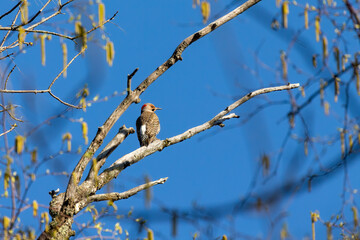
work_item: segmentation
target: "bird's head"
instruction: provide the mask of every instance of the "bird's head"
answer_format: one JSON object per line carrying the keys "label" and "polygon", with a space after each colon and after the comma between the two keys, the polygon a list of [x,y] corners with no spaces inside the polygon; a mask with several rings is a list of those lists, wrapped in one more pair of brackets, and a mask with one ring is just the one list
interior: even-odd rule
{"label": "bird's head", "polygon": [[154,105],[150,103],[147,103],[143,105],[141,109],[141,113],[146,112],[155,112],[157,110],[161,110],[161,108],[158,108],[154,106]]}

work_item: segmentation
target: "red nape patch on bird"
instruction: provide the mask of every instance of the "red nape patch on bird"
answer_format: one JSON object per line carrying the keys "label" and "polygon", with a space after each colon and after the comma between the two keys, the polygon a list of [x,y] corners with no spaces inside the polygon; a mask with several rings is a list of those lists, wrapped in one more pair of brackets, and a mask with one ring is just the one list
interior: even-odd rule
{"label": "red nape patch on bird", "polygon": [[145,107],[148,105],[144,104],[141,109],[142,111],[144,108]]}

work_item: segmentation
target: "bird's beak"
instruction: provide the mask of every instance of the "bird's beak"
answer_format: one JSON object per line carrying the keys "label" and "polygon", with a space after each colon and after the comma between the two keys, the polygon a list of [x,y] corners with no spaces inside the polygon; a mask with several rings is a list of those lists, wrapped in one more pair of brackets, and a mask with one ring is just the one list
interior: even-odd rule
{"label": "bird's beak", "polygon": [[157,108],[156,106],[155,110],[162,110],[162,108]]}

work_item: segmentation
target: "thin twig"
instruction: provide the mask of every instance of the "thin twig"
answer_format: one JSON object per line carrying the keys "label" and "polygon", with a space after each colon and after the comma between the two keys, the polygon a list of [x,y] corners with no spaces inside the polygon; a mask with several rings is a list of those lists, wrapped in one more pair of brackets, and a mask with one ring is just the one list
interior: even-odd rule
{"label": "thin twig", "polygon": [[139,69],[140,68],[136,68],[131,74],[128,74],[127,79],[127,91],[128,95],[131,94],[132,91],[131,86],[131,82],[132,78],[136,73]]}
{"label": "thin twig", "polygon": [[[94,27],[85,33],[88,34],[92,32],[101,27],[110,21],[114,19],[118,12],[118,10],[113,16],[102,23]],[[73,36],[72,40],[76,39],[82,36],[80,35],[78,35],[74,37]]]}
{"label": "thin twig", "polygon": [[10,109],[6,108],[4,105],[0,104],[0,108],[1,107],[4,109],[0,111],[0,113],[3,112],[7,112],[12,119],[16,121],[23,122],[23,120],[17,118],[12,114],[11,110],[12,110],[11,108],[13,105],[10,106]]}
{"label": "thin twig", "polygon": [[17,126],[17,124],[13,124],[11,128],[8,130],[0,134],[0,137],[10,132],[16,128]]}
{"label": "thin twig", "polygon": [[8,54],[6,56],[2,57],[0,57],[0,60],[2,60],[9,57],[13,55],[15,53],[12,53]]}
{"label": "thin twig", "polygon": [[[0,45],[0,53],[4,50],[2,49],[5,42],[11,32],[10,28],[4,37]],[[20,9],[19,9],[11,25],[11,29],[15,24],[17,19],[20,13]]]}
{"label": "thin twig", "polygon": [[5,90],[7,87],[7,83],[9,78],[11,74],[14,70],[16,66],[15,64],[12,69],[10,71],[5,81],[4,88]]}
{"label": "thin twig", "polygon": [[0,20],[4,17],[9,14],[13,11],[20,5],[22,1],[19,1],[14,7],[7,12],[0,16]]}
{"label": "thin twig", "polygon": [[82,50],[69,61],[69,62],[62,70],[53,80],[50,84],[48,88],[48,90],[50,90],[52,86],[55,82],[63,73],[63,72],[67,70],[67,69],[74,60],[81,54],[86,50],[86,48],[82,48]]}
{"label": "thin twig", "polygon": [[41,90],[12,90],[4,89],[0,89],[0,93],[31,93],[35,94],[42,93],[46,93],[50,91],[49,89]]}
{"label": "thin twig", "polygon": [[48,91],[49,94],[54,98],[63,104],[70,107],[78,109],[80,109],[83,107],[73,105],[66,102],[62,100],[51,92],[52,91]]}
{"label": "thin twig", "polygon": [[52,0],[48,0],[48,2],[44,4],[44,5],[32,18],[25,23],[23,23],[17,26],[12,30],[14,30],[18,29],[18,28],[26,25],[30,23],[36,19],[36,18],[44,9],[51,1]]}

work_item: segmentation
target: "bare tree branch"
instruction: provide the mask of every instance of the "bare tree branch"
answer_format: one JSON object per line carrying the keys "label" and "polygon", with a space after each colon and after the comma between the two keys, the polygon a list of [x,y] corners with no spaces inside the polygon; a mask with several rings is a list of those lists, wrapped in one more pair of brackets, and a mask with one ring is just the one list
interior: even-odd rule
{"label": "bare tree branch", "polygon": [[130,95],[132,91],[131,84],[132,77],[134,76],[139,69],[140,68],[136,68],[131,74],[128,74],[127,81],[127,94]]}
{"label": "bare tree branch", "polygon": [[222,123],[222,122],[231,118],[238,117],[235,115],[230,115],[226,116],[228,113],[241,105],[250,99],[258,95],[276,91],[289,90],[294,88],[298,88],[301,85],[297,84],[291,84],[277,87],[273,87],[265,88],[251,92],[237,101],[230,105],[212,119],[205,123],[196,127],[190,129],[179,135],[159,141],[156,141],[147,147],[142,147],[130,153],[125,155],[119,159],[114,162],[111,166],[103,171],[99,176],[97,184],[97,189],[100,189],[113,178],[117,177],[119,173],[127,167],[139,161],[145,157],[159,151],[163,150],[164,148],[183,141],[190,138],[195,135]]}
{"label": "bare tree branch", "polygon": [[175,50],[171,57],[161,65],[152,73],[133,91],[123,100],[105,122],[99,129],[96,135],[87,150],[81,158],[73,171],[69,181],[64,200],[72,205],[69,201],[75,201],[74,197],[76,193],[76,187],[83,175],[83,172],[95,153],[101,145],[104,139],[114,124],[131,104],[138,101],[140,95],[160,76],[179,60],[180,60],[183,52],[189,45],[210,33],[220,26],[231,20],[262,0],[248,0],[248,1],[227,14],[211,23],[199,31],[193,34],[184,40],[180,44]]}
{"label": "bare tree branch", "polygon": [[26,25],[30,23],[36,19],[36,18],[45,8],[51,1],[52,0],[48,0],[40,10],[29,20],[25,23],[23,23],[17,26],[12,30],[14,30],[18,29],[18,28]]}
{"label": "bare tree branch", "polygon": [[87,177],[87,180],[92,179],[96,176],[99,169],[103,166],[105,162],[108,157],[125,139],[129,134],[131,134],[135,133],[135,131],[132,127],[128,128],[127,129],[125,125],[123,125],[119,130],[117,134],[114,137],[106,146],[97,157],[96,160],[97,163],[95,168],[97,171],[94,171],[94,167],[92,166]]}
{"label": "bare tree branch", "polygon": [[10,132],[16,128],[17,126],[17,124],[13,124],[10,129],[0,134],[0,137]]}
{"label": "bare tree branch", "polygon": [[55,95],[49,90],[48,93],[54,98],[58,101],[67,106],[70,107],[78,109],[80,109],[83,107],[73,105],[66,102],[62,100],[58,97]]}
{"label": "bare tree branch", "polygon": [[76,58],[83,53],[85,53],[83,52],[87,49],[86,48],[82,48],[80,52],[72,58],[69,62],[62,70],[53,80],[50,84],[48,88],[50,91],[50,89],[55,82],[63,73],[63,72],[67,70],[67,69]]}
{"label": "bare tree branch", "polygon": [[7,12],[0,16],[0,20],[1,19],[12,12],[20,5],[22,1],[19,1],[14,7]]}
{"label": "bare tree branch", "polygon": [[40,90],[12,90],[4,89],[0,89],[0,93],[31,93],[35,94],[42,93],[47,93],[51,90],[48,89]]}
{"label": "bare tree branch", "polygon": [[80,211],[89,204],[93,202],[106,201],[108,200],[113,201],[117,201],[122,199],[126,199],[142,191],[151,187],[159,184],[163,184],[167,181],[168,177],[164,178],[162,178],[155,181],[154,181],[140,185],[127,191],[120,193],[115,192],[102,194],[93,195],[80,202],[76,204],[76,213]]}
{"label": "bare tree branch", "polygon": [[[11,30],[8,30],[8,31],[4,37],[0,45],[0,53],[4,51],[5,49],[6,51],[6,47],[3,47],[4,44],[6,40],[11,32]],[[17,13],[12,22],[11,26],[12,28],[15,24],[18,17],[20,13],[20,8]]]}
{"label": "bare tree branch", "polygon": [[258,95],[276,91],[287,90],[299,87],[299,84],[290,84],[281,86],[265,88],[251,92],[237,101],[230,105],[210,120],[203,124],[190,129],[179,135],[163,140],[156,141],[146,147],[141,147],[115,161],[110,167],[105,169],[97,178],[95,183],[94,180],[90,179],[81,184],[77,192],[86,195],[76,194],[80,202],[83,197],[84,198],[93,194],[114,178],[118,176],[122,170],[129,166],[154,153],[174,144],[181,142],[197,134],[213,127],[217,125],[221,125],[223,121],[233,118],[237,118],[237,114],[228,114],[233,110],[252,98]]}

